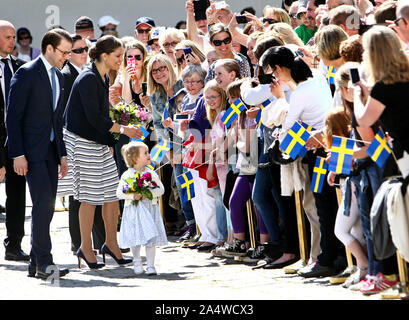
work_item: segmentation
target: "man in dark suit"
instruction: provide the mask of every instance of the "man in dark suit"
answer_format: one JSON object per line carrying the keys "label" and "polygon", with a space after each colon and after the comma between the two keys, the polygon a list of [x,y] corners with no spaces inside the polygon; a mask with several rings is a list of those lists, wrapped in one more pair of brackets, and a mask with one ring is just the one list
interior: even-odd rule
{"label": "man in dark suit", "polygon": [[65,146],[63,140],[62,128],[63,124],[62,117],[65,108],[63,104],[64,98],[64,81],[60,70],[71,53],[72,45],[72,40],[69,33],[61,29],[53,29],[44,35],[41,45],[42,54],[36,59],[22,66],[14,75],[11,81],[6,122],[8,141],[9,157],[14,159],[14,170],[19,175],[26,176],[32,200],[31,248],[28,275],[46,279],[51,276],[60,277],[68,273],[68,269],[59,269],[54,264],[51,252],[50,225],[54,212],[58,178],[64,177],[68,170]]}
{"label": "man in dark suit", "polygon": [[13,167],[13,160],[8,157],[7,146],[7,137],[5,125],[5,117],[11,78],[18,68],[26,62],[15,58],[11,54],[15,45],[16,32],[14,27],[10,22],[2,20],[0,23],[0,110],[0,182],[6,176],[6,222],[7,236],[4,241],[5,249],[5,259],[17,261],[29,261],[29,256],[21,250],[21,242],[24,235],[25,212],[26,200],[26,181],[24,176],[20,176],[15,173]]}

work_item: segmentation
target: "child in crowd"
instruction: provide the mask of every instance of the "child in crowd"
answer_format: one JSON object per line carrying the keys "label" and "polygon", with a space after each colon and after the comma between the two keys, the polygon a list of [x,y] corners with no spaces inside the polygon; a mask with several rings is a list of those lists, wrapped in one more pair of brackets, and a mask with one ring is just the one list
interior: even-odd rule
{"label": "child in crowd", "polygon": [[[146,252],[147,266],[146,275],[157,275],[154,264],[155,256],[155,246],[162,246],[167,244],[167,238],[161,214],[159,210],[158,199],[164,192],[164,187],[157,174],[146,167],[151,163],[149,150],[146,144],[142,142],[132,141],[122,147],[121,152],[128,168],[121,177],[117,190],[117,197],[125,200],[125,205],[121,225],[119,237],[119,246],[123,248],[130,248],[134,258],[134,270],[135,274],[142,274],[144,271],[140,254],[141,245],[145,246]],[[141,176],[147,177],[151,188],[149,190],[152,195],[152,201],[142,194],[125,192],[131,187],[126,180],[134,178],[137,173]],[[133,200],[138,200],[136,206]]]}

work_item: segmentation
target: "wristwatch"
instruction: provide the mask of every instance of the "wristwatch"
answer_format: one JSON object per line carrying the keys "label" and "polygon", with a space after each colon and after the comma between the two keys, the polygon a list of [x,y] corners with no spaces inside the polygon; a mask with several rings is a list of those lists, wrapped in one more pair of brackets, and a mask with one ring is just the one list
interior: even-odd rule
{"label": "wristwatch", "polygon": [[123,134],[124,132],[124,126],[122,125],[120,125],[120,134]]}

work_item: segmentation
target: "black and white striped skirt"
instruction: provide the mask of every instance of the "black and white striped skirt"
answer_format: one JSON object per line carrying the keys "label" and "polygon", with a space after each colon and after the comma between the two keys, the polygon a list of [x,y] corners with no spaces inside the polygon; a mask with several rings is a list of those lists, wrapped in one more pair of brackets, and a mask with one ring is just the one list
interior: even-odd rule
{"label": "black and white striped skirt", "polygon": [[67,159],[69,170],[67,176],[59,181],[57,195],[62,196],[72,195],[78,201],[96,205],[101,205],[106,202],[117,201],[116,191],[119,181],[116,163],[110,151],[108,146],[97,143],[83,138],[65,129],[64,130],[64,140],[67,152]]}

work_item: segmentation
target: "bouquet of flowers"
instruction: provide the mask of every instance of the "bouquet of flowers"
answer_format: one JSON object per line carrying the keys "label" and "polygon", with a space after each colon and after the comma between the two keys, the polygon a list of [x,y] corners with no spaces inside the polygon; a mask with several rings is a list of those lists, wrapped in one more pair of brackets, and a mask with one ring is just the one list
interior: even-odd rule
{"label": "bouquet of flowers", "polygon": [[[135,172],[135,176],[133,178],[129,178],[125,180],[126,184],[123,185],[122,192],[126,194],[134,194],[136,193],[146,197],[147,199],[152,200],[153,198],[152,194],[150,190],[158,187],[156,183],[152,179],[152,175],[148,172],[141,174],[139,172]],[[132,202],[133,205],[137,205],[139,200],[134,199]]]}
{"label": "bouquet of flowers", "polygon": [[[140,124],[142,125],[148,122],[149,115],[149,111],[145,107],[138,105],[133,101],[131,103],[127,103],[123,100],[110,109],[110,116],[112,120],[121,125],[136,125]],[[121,135],[118,133],[114,133],[114,137],[118,140]]]}

